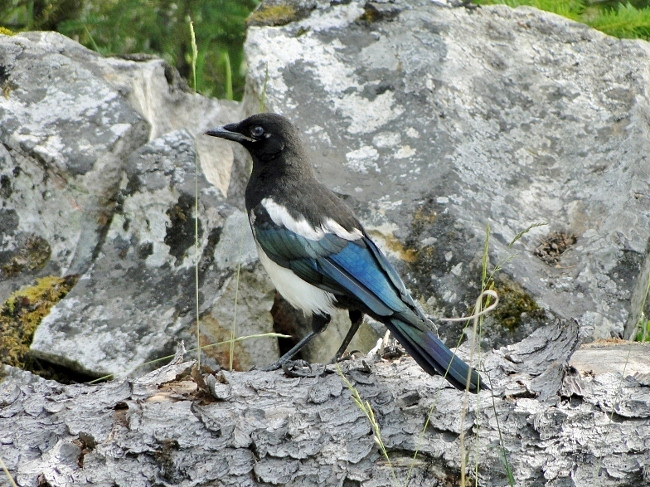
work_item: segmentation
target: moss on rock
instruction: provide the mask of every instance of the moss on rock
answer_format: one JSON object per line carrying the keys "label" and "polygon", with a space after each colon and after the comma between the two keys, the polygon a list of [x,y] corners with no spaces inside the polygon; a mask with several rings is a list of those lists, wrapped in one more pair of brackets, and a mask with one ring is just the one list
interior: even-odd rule
{"label": "moss on rock", "polygon": [[499,303],[493,314],[496,321],[504,327],[514,332],[522,323],[523,319],[526,315],[533,317],[542,317],[544,312],[530,295],[518,284],[504,277],[499,277],[494,284],[494,289],[499,296]]}
{"label": "moss on rock", "polygon": [[51,248],[49,243],[41,237],[37,236],[33,236],[26,239],[24,245],[9,262],[5,264],[0,268],[1,274],[6,277],[12,277],[19,274],[24,271],[32,271],[42,269],[50,259],[51,255]]}
{"label": "moss on rock", "polygon": [[36,330],[43,318],[49,314],[51,308],[64,297],[74,286],[78,279],[77,274],[65,277],[49,276],[37,279],[36,284],[22,289],[13,293],[5,302],[0,309],[0,355],[2,363],[39,373],[38,368],[29,355],[29,348]]}
{"label": "moss on rock", "polygon": [[250,26],[281,26],[300,19],[301,17],[297,8],[291,5],[285,4],[280,4],[276,5],[263,5],[249,15],[246,23]]}

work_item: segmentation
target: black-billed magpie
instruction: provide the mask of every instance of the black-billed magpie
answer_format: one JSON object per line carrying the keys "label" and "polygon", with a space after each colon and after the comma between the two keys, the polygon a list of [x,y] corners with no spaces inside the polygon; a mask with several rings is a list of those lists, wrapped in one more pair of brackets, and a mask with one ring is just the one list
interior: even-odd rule
{"label": "black-billed magpie", "polygon": [[238,142],[248,150],[253,160],[253,168],[245,193],[245,203],[260,259],[280,294],[293,306],[312,316],[312,331],[268,369],[279,368],[327,326],[335,308],[348,309],[352,325],[334,359],[341,357],[362,322],[364,313],[383,323],[426,372],[443,376],[455,387],[473,392],[488,388],[478,373],[459,358],[440,341],[430,326],[428,320],[414,302],[398,274],[366,232],[349,207],[331,191],[317,181],[296,129],[286,118],[276,114],[265,113],[252,116],[240,122],[209,130],[205,134]]}

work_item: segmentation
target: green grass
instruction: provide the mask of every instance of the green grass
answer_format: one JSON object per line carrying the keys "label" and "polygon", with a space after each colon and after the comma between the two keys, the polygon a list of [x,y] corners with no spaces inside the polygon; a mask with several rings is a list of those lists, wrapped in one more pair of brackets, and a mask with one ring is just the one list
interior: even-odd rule
{"label": "green grass", "polygon": [[641,326],[641,330],[638,331],[636,337],[636,341],[643,342],[650,342],[650,320],[645,323],[646,324]]}
{"label": "green grass", "polygon": [[[181,75],[190,82],[192,88],[204,95],[230,99],[241,99],[244,91],[245,73],[243,59],[243,44],[245,37],[245,20],[260,0],[57,0],[48,1],[6,0],[0,10],[0,26],[15,32],[31,30],[55,30],[104,55],[123,55],[143,53],[159,56],[178,69]],[[193,19],[198,55],[194,60],[196,69],[196,82],[192,83],[192,48],[188,34],[188,18]]]}
{"label": "green grass", "polygon": [[473,0],[477,5],[488,5],[503,4],[511,7],[530,6],[549,12],[555,13],[576,21],[584,23],[609,35],[621,38],[633,38],[650,39],[650,6],[647,0],[639,0],[630,2],[610,1],[601,2],[584,0]]}
{"label": "green grass", "polygon": [[[13,32],[32,30],[54,30],[77,40],[87,47],[106,55],[124,55],[143,53],[159,56],[178,69],[181,75],[190,81],[193,89],[207,96],[240,100],[244,93],[245,71],[243,52],[246,19],[261,0],[55,0],[49,1],[5,0],[0,11],[0,30],[8,29]],[[480,5],[504,4],[513,7],[526,5],[557,14],[586,24],[610,35],[622,38],[650,39],[650,5],[648,0],[631,0],[623,2],[615,0],[473,0]],[[196,71],[196,82],[192,82],[192,47],[186,34],[188,17],[194,20],[198,56],[194,59]]]}

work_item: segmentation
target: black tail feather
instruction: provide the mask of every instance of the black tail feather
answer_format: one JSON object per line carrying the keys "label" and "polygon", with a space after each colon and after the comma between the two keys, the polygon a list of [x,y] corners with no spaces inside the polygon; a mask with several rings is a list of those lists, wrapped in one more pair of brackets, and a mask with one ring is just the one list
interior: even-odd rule
{"label": "black tail feather", "polygon": [[422,368],[431,375],[441,375],[456,388],[474,393],[489,389],[477,371],[468,365],[458,357],[436,337],[431,330],[424,331],[419,328],[408,324],[396,318],[391,318],[385,323],[400,343]]}

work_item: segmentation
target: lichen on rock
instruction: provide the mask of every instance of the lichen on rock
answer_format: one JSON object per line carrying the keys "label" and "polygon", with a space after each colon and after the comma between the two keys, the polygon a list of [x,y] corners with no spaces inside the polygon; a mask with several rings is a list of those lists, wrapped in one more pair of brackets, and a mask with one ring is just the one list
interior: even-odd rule
{"label": "lichen on rock", "polygon": [[78,280],[78,274],[62,277],[48,276],[37,279],[34,285],[25,287],[13,293],[0,307],[0,354],[3,358],[2,363],[26,369],[36,373],[45,372],[30,356],[29,349],[35,331],[43,318],[49,314],[51,308],[68,294]]}

